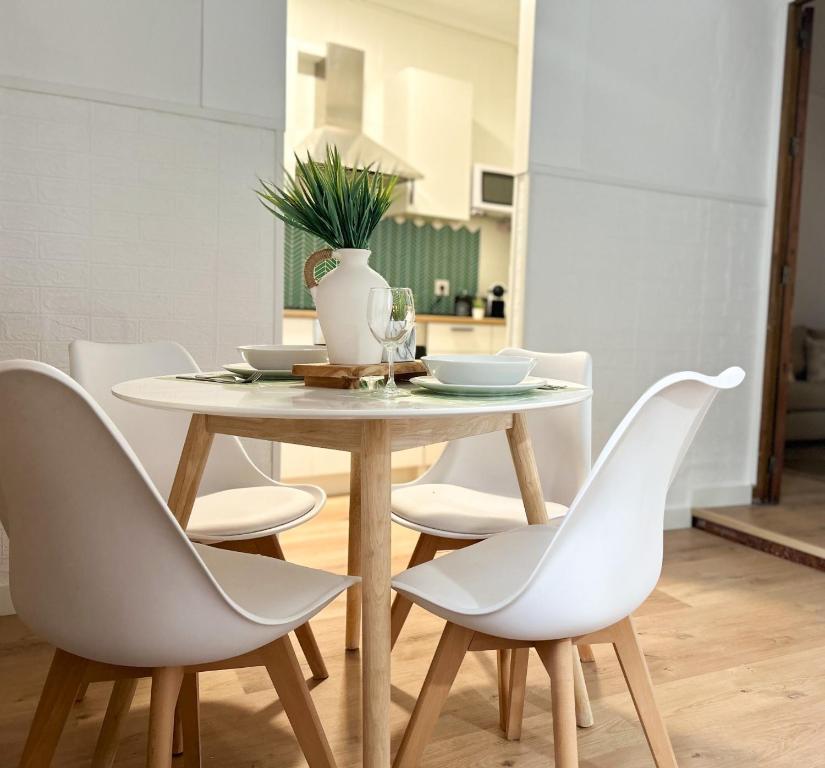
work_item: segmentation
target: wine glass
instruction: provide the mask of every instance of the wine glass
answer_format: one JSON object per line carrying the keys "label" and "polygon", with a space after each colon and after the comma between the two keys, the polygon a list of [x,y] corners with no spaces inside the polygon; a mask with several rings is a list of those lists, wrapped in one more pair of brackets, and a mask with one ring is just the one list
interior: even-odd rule
{"label": "wine glass", "polygon": [[374,337],[385,347],[388,364],[388,375],[386,384],[381,393],[382,397],[393,398],[409,394],[397,388],[394,378],[394,361],[397,347],[407,339],[415,324],[415,314],[413,294],[410,288],[380,288],[371,288],[369,295],[367,309],[367,317],[370,330]]}

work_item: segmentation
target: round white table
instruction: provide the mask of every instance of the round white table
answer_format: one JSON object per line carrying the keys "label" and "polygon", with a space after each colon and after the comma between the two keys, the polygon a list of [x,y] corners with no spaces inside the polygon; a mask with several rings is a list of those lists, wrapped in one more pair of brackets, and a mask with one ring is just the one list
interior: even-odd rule
{"label": "round white table", "polygon": [[[505,429],[529,523],[547,523],[543,494],[524,415],[531,410],[567,406],[591,398],[592,390],[571,383],[561,390],[537,390],[528,394],[500,397],[444,396],[409,387],[411,396],[385,401],[362,390],[341,390],[305,387],[301,381],[258,382],[253,384],[221,384],[178,379],[168,376],[124,382],[113,387],[113,395],[135,404],[192,413],[192,417],[168,503],[181,525],[186,528],[215,433],[348,451],[352,455],[349,553],[350,573],[362,576],[360,594],[353,588],[348,596],[347,647],[357,647],[357,626],[362,625],[363,665],[363,767],[370,768],[390,767],[390,538],[391,452]],[[357,609],[363,609],[362,622]]]}

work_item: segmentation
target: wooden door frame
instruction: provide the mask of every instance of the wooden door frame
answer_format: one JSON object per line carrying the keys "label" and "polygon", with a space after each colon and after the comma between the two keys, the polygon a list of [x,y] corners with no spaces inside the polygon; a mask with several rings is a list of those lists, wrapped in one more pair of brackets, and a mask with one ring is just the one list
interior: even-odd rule
{"label": "wooden door frame", "polygon": [[797,263],[801,188],[811,55],[811,40],[815,0],[796,0],[789,5],[786,41],[773,240],[763,387],[762,409],[757,482],[754,492],[754,501],[775,503],[779,501],[784,456],[787,385],[791,372],[791,334],[793,297]]}

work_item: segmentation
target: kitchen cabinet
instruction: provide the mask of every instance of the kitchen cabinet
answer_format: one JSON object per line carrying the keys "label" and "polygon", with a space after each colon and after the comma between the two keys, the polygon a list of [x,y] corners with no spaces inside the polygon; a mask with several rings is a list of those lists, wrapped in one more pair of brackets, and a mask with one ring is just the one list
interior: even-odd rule
{"label": "kitchen cabinet", "polygon": [[384,144],[422,174],[423,178],[403,185],[390,213],[454,220],[467,220],[470,216],[470,194],[472,166],[472,130],[473,88],[470,83],[416,68],[405,68],[386,82],[384,89]]}
{"label": "kitchen cabinet", "polygon": [[504,347],[506,342],[506,328],[502,325],[461,323],[432,323],[427,325],[426,338],[427,354],[448,354],[452,353],[473,354],[494,354],[500,349]]}
{"label": "kitchen cabinet", "polygon": [[308,312],[304,310],[293,310],[296,312],[301,312],[306,316],[285,316],[283,320],[282,335],[282,343],[286,345],[313,345],[313,339],[314,312]]}

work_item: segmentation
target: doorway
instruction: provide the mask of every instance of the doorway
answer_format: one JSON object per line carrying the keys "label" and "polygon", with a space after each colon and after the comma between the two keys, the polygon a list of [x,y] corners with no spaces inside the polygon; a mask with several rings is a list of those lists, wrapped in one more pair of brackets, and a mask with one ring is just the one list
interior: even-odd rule
{"label": "doorway", "polygon": [[825,218],[820,210],[825,196],[825,9],[820,7],[824,0],[799,0],[789,5],[781,116],[777,183],[757,482],[752,506],[695,511],[696,525],[737,540],[825,569]]}
{"label": "doorway", "polygon": [[[815,0],[811,2],[792,4],[789,9],[780,139],[780,145],[768,317],[758,471],[754,500],[763,503],[778,503],[780,499],[785,460],[789,385],[799,371],[798,346],[806,340],[794,331],[794,289],[796,284],[800,239],[803,185],[803,170],[807,145],[811,74],[814,45]],[[817,47],[823,42],[818,35]]]}

